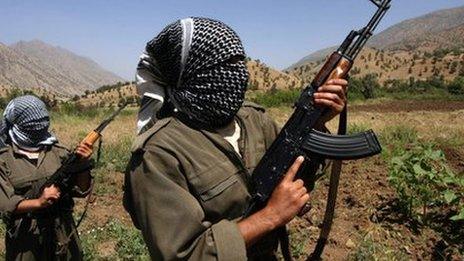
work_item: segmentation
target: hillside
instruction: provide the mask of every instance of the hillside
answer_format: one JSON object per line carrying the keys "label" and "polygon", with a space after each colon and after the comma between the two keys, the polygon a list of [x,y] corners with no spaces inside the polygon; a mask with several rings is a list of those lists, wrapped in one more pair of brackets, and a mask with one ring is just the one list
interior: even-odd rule
{"label": "hillside", "polygon": [[[367,44],[370,47],[378,49],[398,51],[432,51],[438,49],[464,49],[464,7],[458,7],[434,12],[418,17],[401,22],[390,27],[372,37]],[[316,62],[324,58],[336,49],[336,47],[330,47],[312,53],[304,57],[297,62],[285,70],[289,71],[312,62]]]}
{"label": "hillside", "polygon": [[[299,78],[293,75],[281,72],[271,68],[262,63],[258,60],[253,60],[247,59],[247,67],[250,73],[249,88],[250,91],[257,91],[255,90],[267,91],[273,89],[290,89],[300,87],[302,82]],[[87,91],[83,96],[76,96],[72,99],[82,106],[98,106],[102,107],[107,106],[114,106],[123,101],[129,100],[132,101],[136,101],[138,97],[135,86],[134,84],[119,84],[111,86],[105,86],[94,91]]]}
{"label": "hillside", "polygon": [[19,42],[11,46],[7,46],[0,43],[0,84],[12,86],[23,89],[42,88],[59,94],[68,95],[82,94],[85,90],[94,89],[102,85],[109,84],[113,84],[119,81],[124,81],[123,79],[103,69],[97,64],[91,60],[77,55],[60,47],[54,47],[38,40],[27,42]]}
{"label": "hillside", "polygon": [[302,83],[300,79],[297,76],[289,74],[273,69],[262,63],[258,60],[249,60],[247,63],[248,70],[250,75],[249,86],[249,90],[263,90],[265,91],[273,89],[290,89],[300,87]]}
{"label": "hillside", "polygon": [[[416,52],[406,51],[396,51],[380,50],[372,48],[367,48],[362,51],[357,59],[351,72],[351,76],[356,77],[361,77],[367,74],[376,74],[382,84],[388,80],[396,79],[401,80],[407,80],[413,77],[417,80],[425,80],[433,76],[442,77],[449,81],[458,76],[464,76],[464,53],[456,53],[452,51],[443,50],[443,51],[438,50],[433,53]],[[310,81],[320,69],[323,61],[321,60],[317,62],[309,62],[302,66],[293,69],[289,72],[302,79],[305,83],[309,83]]]}
{"label": "hillside", "polygon": [[138,96],[134,84],[127,84],[123,85],[106,86],[109,88],[100,88],[94,91],[87,91],[84,95],[80,96],[76,96],[72,99],[80,105],[86,107],[112,107],[117,106],[120,102],[124,102],[128,100],[132,102],[136,101]]}

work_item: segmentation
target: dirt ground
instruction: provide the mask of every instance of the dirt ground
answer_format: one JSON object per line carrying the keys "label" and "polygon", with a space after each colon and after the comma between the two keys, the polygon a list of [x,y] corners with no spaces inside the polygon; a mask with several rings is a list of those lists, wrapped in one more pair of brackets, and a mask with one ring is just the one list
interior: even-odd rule
{"label": "dirt ground", "polygon": [[[459,255],[455,249],[464,249],[464,226],[462,222],[453,226],[443,219],[441,226],[434,228],[423,227],[401,216],[396,210],[395,195],[387,180],[388,167],[381,155],[364,160],[344,162],[335,217],[330,238],[323,255],[324,260],[336,260],[357,259],[366,260],[361,257],[353,258],[362,249],[378,254],[379,260],[464,260],[463,256]],[[445,140],[464,136],[464,102],[439,102],[423,101],[417,102],[402,101],[350,106],[350,123],[361,124],[373,129],[377,132],[391,125],[414,125],[420,137],[428,139],[441,135]],[[128,226],[132,226],[130,218],[122,207],[122,195],[123,173],[116,171],[107,174],[94,185],[108,187],[112,190],[98,194],[92,198],[87,216],[83,222],[80,231],[84,233],[94,228],[103,226],[113,219],[119,220]],[[303,217],[295,219],[290,225],[292,249],[297,260],[304,260],[312,250],[319,234],[319,227],[323,217],[328,185],[328,178],[318,183],[312,194],[312,210]],[[452,146],[444,142],[442,148],[445,153],[451,167],[458,173],[464,173],[464,147],[456,143]],[[122,116],[109,128],[106,140],[110,145],[117,139],[115,134],[122,131],[125,136],[131,136],[133,128],[133,116]],[[76,137],[83,134],[81,129],[66,133],[66,124],[54,126],[59,138],[63,137],[68,143]],[[292,109],[269,109],[270,114],[280,123],[285,122]],[[101,242],[100,252],[111,252],[115,242]],[[75,212],[82,212],[85,201],[79,200]],[[85,124],[85,129],[90,129],[95,123]],[[461,237],[450,237],[457,232],[461,231]],[[331,124],[332,130],[337,124]]]}
{"label": "dirt ground", "polygon": [[[353,254],[367,242],[374,245],[367,245],[379,252],[384,251],[384,260],[458,260],[464,258],[449,250],[464,246],[462,242],[454,242],[446,236],[446,229],[454,229],[444,224],[442,229],[421,228],[400,216],[395,211],[395,195],[393,190],[388,184],[387,177],[388,166],[381,156],[376,156],[371,158],[362,160],[345,162],[341,178],[335,218],[328,244],[323,255],[325,260],[339,260],[352,259]],[[419,127],[418,133],[426,136],[435,136],[440,129],[433,129],[429,134],[425,135],[427,128],[440,118],[450,131],[454,131],[460,134],[464,133],[462,126],[464,114],[464,102],[447,102],[419,102],[386,103],[365,105],[355,105],[350,108],[351,121],[364,123],[370,119],[375,130],[380,129],[388,125],[406,124],[419,115],[423,121],[423,127]],[[323,217],[328,185],[328,178],[320,183],[312,195],[313,209],[302,218],[295,219],[290,226],[293,250],[298,260],[304,260],[307,255],[313,248],[319,234],[319,227]],[[82,231],[96,226],[102,226],[112,218],[116,218],[131,226],[130,218],[123,209],[121,205],[121,189],[116,192],[96,197],[91,206],[87,217],[83,224]],[[464,147],[443,147],[450,164],[458,174],[464,171]],[[116,172],[111,174],[105,183],[110,183],[117,188],[122,188],[123,174]],[[270,113],[281,123],[285,121],[292,110],[278,113],[271,108]],[[365,115],[370,112],[376,115]],[[83,207],[81,202],[78,208]],[[397,113],[402,117],[396,117]]]}

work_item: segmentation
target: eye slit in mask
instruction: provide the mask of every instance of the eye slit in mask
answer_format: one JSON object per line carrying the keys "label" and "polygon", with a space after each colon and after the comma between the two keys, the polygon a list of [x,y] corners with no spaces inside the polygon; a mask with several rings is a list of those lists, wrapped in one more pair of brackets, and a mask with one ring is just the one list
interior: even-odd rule
{"label": "eye slit in mask", "polygon": [[231,57],[227,60],[223,62],[226,64],[237,64],[242,61],[244,61],[245,57],[241,55],[235,55]]}

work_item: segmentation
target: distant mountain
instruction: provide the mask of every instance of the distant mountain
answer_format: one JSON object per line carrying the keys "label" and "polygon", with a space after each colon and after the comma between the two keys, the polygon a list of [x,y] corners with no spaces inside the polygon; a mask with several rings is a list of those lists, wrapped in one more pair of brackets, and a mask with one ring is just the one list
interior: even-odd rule
{"label": "distant mountain", "polygon": [[397,49],[406,50],[412,50],[416,48],[425,47],[430,44],[430,39],[435,39],[434,43],[439,43],[439,45],[428,47],[439,48],[448,48],[458,46],[462,46],[464,42],[464,37],[461,37],[458,42],[450,42],[449,36],[456,32],[461,32],[464,25],[464,7],[455,8],[437,11],[415,18],[406,20],[402,22],[390,27],[374,37],[370,40],[369,45],[380,49],[397,50]]}
{"label": "distant mountain", "polygon": [[41,88],[64,95],[69,95],[82,94],[86,90],[93,90],[103,85],[113,84],[119,81],[126,81],[118,76],[101,68],[98,64],[87,58],[80,56],[60,47],[55,47],[38,40],[34,40],[28,42],[22,41],[9,46],[0,43],[0,85],[6,85],[24,89]]}
{"label": "distant mountain", "polygon": [[[390,27],[371,38],[368,43],[368,47],[373,47],[377,49],[390,50],[413,51],[417,51],[417,49],[424,51],[432,51],[441,48],[455,49],[464,48],[464,7],[458,7],[434,12],[415,18],[406,20]],[[285,70],[289,71],[311,62],[315,62],[323,59],[337,48],[335,47],[330,47],[315,52],[303,58]]]}

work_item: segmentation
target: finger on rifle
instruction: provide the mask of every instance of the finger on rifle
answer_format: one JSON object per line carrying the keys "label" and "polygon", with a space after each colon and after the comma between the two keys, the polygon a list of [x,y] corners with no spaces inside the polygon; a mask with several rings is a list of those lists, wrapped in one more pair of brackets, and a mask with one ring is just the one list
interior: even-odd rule
{"label": "finger on rifle", "polygon": [[86,152],[84,149],[80,148],[79,148],[76,150],[76,153],[83,157],[88,157],[86,156],[91,153]]}
{"label": "finger on rifle", "polygon": [[51,201],[53,202],[58,200],[59,198],[59,196],[55,194],[51,194],[47,197],[47,201]]}
{"label": "finger on rifle", "polygon": [[299,156],[295,161],[291,167],[289,169],[286,176],[284,177],[284,181],[293,181],[300,167],[304,160],[304,158],[303,156]]}
{"label": "finger on rifle", "polygon": [[344,104],[338,104],[331,100],[321,99],[315,99],[315,103],[318,105],[327,107],[333,110],[340,112],[343,110],[344,106]]}
{"label": "finger on rifle", "polygon": [[323,99],[332,101],[337,104],[344,104],[344,101],[338,94],[326,92],[321,92],[323,93],[315,93],[314,96],[315,99],[319,100]]}
{"label": "finger on rifle", "polygon": [[56,184],[52,184],[50,187],[54,188],[59,192],[61,192],[60,188],[57,186],[54,185]]}
{"label": "finger on rifle", "polygon": [[294,181],[294,186],[295,184],[296,189],[301,189],[299,188],[304,187],[304,181],[302,179],[298,179]]}
{"label": "finger on rifle", "polygon": [[299,196],[302,197],[306,194],[307,194],[307,190],[306,187],[302,186],[304,187],[299,188],[298,193]]}
{"label": "finger on rifle", "polygon": [[309,201],[310,197],[309,193],[305,193],[300,199],[300,201],[302,204],[303,205],[307,203]]}
{"label": "finger on rifle", "polygon": [[82,142],[81,145],[89,149],[92,149],[93,148],[93,144],[86,140]]}
{"label": "finger on rifle", "polygon": [[328,81],[327,80],[326,85],[337,85],[346,86],[348,85],[348,81],[344,79],[332,79]]}
{"label": "finger on rifle", "polygon": [[81,154],[86,155],[91,154],[92,150],[90,148],[86,147],[81,147],[79,148],[78,149],[78,150]]}
{"label": "finger on rifle", "polygon": [[338,95],[338,97],[345,101],[346,97],[345,90],[342,86],[338,85],[324,85],[319,88],[316,94],[319,93],[333,93]]}

